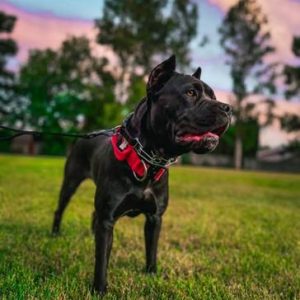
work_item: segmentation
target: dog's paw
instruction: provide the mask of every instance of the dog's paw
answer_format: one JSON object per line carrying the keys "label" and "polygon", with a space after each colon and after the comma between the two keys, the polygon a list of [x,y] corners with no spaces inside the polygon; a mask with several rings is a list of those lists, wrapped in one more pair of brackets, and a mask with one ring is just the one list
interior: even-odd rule
{"label": "dog's paw", "polygon": [[152,266],[146,266],[145,271],[147,274],[153,274],[157,273],[157,267],[155,266],[150,265]]}
{"label": "dog's paw", "polygon": [[60,235],[60,231],[59,228],[54,228],[56,227],[52,228],[51,235],[52,237],[56,237]]}
{"label": "dog's paw", "polygon": [[94,295],[97,295],[102,297],[103,296],[107,293],[108,285],[106,284],[104,285],[95,285],[92,287],[92,291],[90,292]]}

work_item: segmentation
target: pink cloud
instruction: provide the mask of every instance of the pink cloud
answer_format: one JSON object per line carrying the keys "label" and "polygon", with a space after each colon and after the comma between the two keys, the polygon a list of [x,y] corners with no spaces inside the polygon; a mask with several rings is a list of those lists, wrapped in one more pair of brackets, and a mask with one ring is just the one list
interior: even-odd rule
{"label": "pink cloud", "polygon": [[[96,33],[94,27],[93,21],[86,21],[75,19],[58,17],[50,13],[33,13],[27,12],[15,6],[4,1],[5,2],[0,3],[0,10],[4,11],[9,14],[17,16],[18,19],[14,30],[11,36],[18,42],[19,50],[17,57],[18,64],[24,63],[27,59],[30,49],[40,49],[51,48],[56,49],[60,46],[61,42],[69,36],[85,36],[94,41]],[[112,53],[107,48],[98,46],[93,42],[93,50],[100,56],[112,56]]]}
{"label": "pink cloud", "polygon": [[[274,0],[270,1],[258,0],[258,2],[261,6],[264,12],[268,16],[269,24],[269,29],[271,30],[272,38],[273,45],[276,47],[277,51],[272,59],[287,63],[295,62],[295,58],[291,51],[291,45],[293,36],[300,35],[299,16],[300,6],[300,2],[292,0],[287,0],[283,2],[282,0]],[[238,2],[236,0],[208,0],[211,4],[215,5],[225,12],[233,5]]]}

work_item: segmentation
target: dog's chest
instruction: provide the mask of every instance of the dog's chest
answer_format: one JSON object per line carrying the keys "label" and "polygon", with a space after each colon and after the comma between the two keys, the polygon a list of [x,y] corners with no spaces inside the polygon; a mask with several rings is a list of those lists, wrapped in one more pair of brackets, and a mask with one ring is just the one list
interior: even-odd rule
{"label": "dog's chest", "polygon": [[147,188],[143,190],[137,190],[133,192],[126,195],[123,200],[118,206],[115,211],[114,217],[118,218],[125,215],[130,217],[134,217],[142,213],[145,214],[150,214],[152,215],[158,213],[158,205],[157,200],[158,198],[151,188]]}

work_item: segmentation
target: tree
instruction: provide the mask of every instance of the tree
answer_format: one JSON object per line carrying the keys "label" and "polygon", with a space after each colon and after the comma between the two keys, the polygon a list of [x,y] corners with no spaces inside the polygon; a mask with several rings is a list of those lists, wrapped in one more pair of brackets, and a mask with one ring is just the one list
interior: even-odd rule
{"label": "tree", "polygon": [[[284,69],[285,83],[287,87],[285,94],[288,100],[294,97],[300,97],[300,66],[294,66],[286,65]],[[289,132],[293,131],[300,130],[300,119],[299,115],[293,114],[285,114],[281,120],[281,124],[283,128]],[[296,57],[300,57],[300,37],[294,37],[292,45],[292,51]]]}
{"label": "tree", "polygon": [[281,119],[281,124],[282,128],[289,132],[300,130],[300,119],[299,115],[291,114],[285,114]]}
{"label": "tree", "polygon": [[10,38],[5,36],[13,31],[16,21],[16,17],[5,13],[0,10],[0,35],[6,34],[0,40],[0,119],[7,122],[9,119],[9,115],[12,110],[16,108],[17,105],[16,100],[16,88],[17,90],[14,73],[6,69],[6,65],[8,57],[14,56],[17,52],[17,45],[15,41]]}
{"label": "tree", "polygon": [[[285,78],[285,82],[287,86],[287,89],[285,93],[287,98],[289,99],[296,96],[300,96],[300,66],[294,66],[286,65],[284,71]],[[294,37],[292,47],[292,51],[296,57],[300,57],[300,36],[298,37]]]}
{"label": "tree", "polygon": [[161,60],[161,57],[167,57],[171,54],[176,54],[178,63],[185,67],[189,62],[189,42],[196,36],[197,30],[197,20],[198,16],[196,4],[188,0],[150,0],[146,2],[139,0],[126,1],[112,0],[106,0],[104,4],[103,15],[101,18],[96,20],[96,27],[98,30],[97,42],[101,44],[110,46],[119,60],[120,74],[117,81],[121,84],[121,95],[124,99],[126,92],[125,79],[127,74],[129,78],[138,71],[141,78],[149,73],[157,59]]}
{"label": "tree", "polygon": [[[67,132],[76,132],[82,130],[93,130],[107,126],[114,125],[106,116],[107,111],[116,105],[114,95],[114,86],[115,82],[111,74],[105,70],[108,61],[104,59],[97,59],[92,55],[89,40],[84,37],[71,37],[62,43],[61,47],[56,51],[49,49],[31,51],[27,63],[21,68],[20,75],[20,85],[23,93],[30,101],[26,110],[25,123],[36,129],[48,131]],[[47,153],[51,153],[51,142],[46,148]]]}
{"label": "tree", "polygon": [[[259,125],[257,119],[253,118],[248,118],[247,122],[243,123],[243,134],[248,137],[243,142],[243,152],[245,156],[250,157],[255,157],[258,148],[259,134]],[[226,133],[222,138],[217,148],[213,153],[234,156],[235,145],[236,127],[233,123],[228,129]]]}
{"label": "tree", "polygon": [[[243,124],[254,117],[253,113],[255,108],[254,104],[247,101],[250,95],[256,93],[268,93],[273,94],[276,90],[274,84],[276,64],[267,64],[264,60],[266,56],[276,50],[270,44],[270,34],[266,29],[267,19],[257,4],[255,0],[240,0],[237,4],[231,7],[225,17],[219,30],[221,37],[220,42],[226,54],[227,59],[227,63],[230,67],[230,72],[232,80],[234,99],[233,107],[236,127],[234,160],[236,168],[241,168],[243,159],[243,141],[246,137],[243,131]],[[266,102],[271,107],[273,102],[266,98]]]}

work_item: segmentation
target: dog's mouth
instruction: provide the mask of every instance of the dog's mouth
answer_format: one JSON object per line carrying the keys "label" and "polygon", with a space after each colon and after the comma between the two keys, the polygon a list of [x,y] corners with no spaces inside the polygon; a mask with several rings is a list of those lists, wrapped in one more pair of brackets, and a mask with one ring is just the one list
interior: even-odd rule
{"label": "dog's mouth", "polygon": [[221,136],[227,129],[229,124],[228,124],[221,126],[213,129],[213,130],[206,131],[202,133],[187,133],[179,135],[176,136],[176,142],[179,144],[183,146],[187,146],[191,147],[191,150],[195,150],[195,152],[203,152],[199,149],[201,148],[205,152],[214,150],[218,144]]}
{"label": "dog's mouth", "polygon": [[199,142],[205,139],[219,139],[219,135],[216,134],[211,132],[206,132],[202,134],[186,134],[180,137],[179,138],[180,141],[187,142],[187,143],[192,142]]}
{"label": "dog's mouth", "polygon": [[220,127],[213,129],[214,130],[204,132],[200,134],[195,133],[189,133],[178,136],[177,137],[177,141],[180,142],[180,141],[188,143],[191,142],[200,142],[204,140],[205,139],[219,139],[221,135],[225,132],[228,126],[227,124]]}

